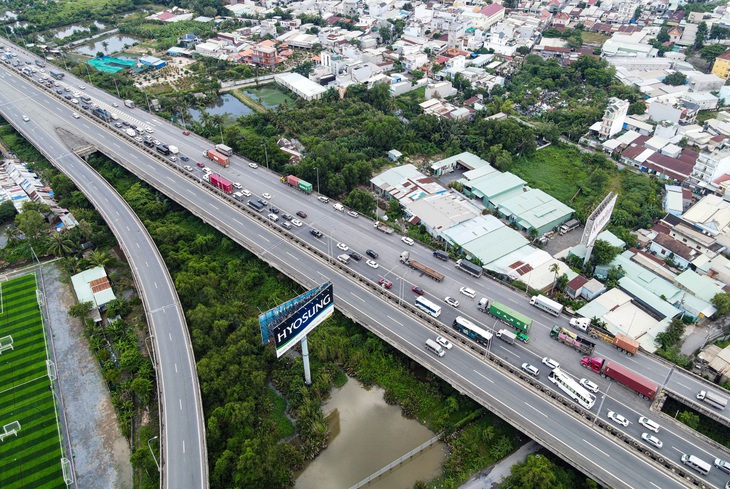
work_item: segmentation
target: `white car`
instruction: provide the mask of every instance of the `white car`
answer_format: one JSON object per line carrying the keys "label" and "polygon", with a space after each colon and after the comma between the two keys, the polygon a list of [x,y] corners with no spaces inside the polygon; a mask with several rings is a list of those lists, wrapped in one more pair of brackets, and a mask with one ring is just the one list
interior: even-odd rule
{"label": "white car", "polygon": [[403,237],[402,238],[402,242],[410,246],[412,246],[414,245],[414,241],[412,238],[405,236]]}
{"label": "white car", "polygon": [[239,190],[241,190],[243,188],[241,184],[237,182],[235,182],[234,184],[233,182],[233,187]]}
{"label": "white car", "polygon": [[152,128],[148,127],[145,128],[146,133],[150,134],[154,133],[154,130]]}
{"label": "white car", "polygon": [[619,414],[609,410],[608,413],[608,418],[615,422],[616,423],[622,426],[627,427],[629,423],[628,419]]}
{"label": "white car", "polygon": [[72,98],[71,101],[71,103],[75,104],[79,104],[79,102],[77,98]]}
{"label": "white car", "polygon": [[205,174],[209,174],[213,172],[212,171],[211,169],[207,167],[203,167],[202,170]]}
{"label": "white car", "polygon": [[349,249],[349,248],[346,244],[342,242],[338,242],[337,244],[337,248],[343,251],[348,251]]}
{"label": "white car", "polygon": [[320,195],[320,196],[317,197],[320,202],[327,203],[329,202],[329,199],[325,196]]}
{"label": "white car", "polygon": [[347,212],[348,215],[354,218],[358,218],[359,216],[359,215],[356,211],[352,211],[352,210]]}
{"label": "white car", "polygon": [[79,119],[80,117],[80,115],[76,112],[72,112],[72,117],[76,119]]}
{"label": "white car", "polygon": [[654,446],[658,449],[662,448],[663,444],[659,439],[652,435],[648,433],[642,433],[641,438],[648,443]]}
{"label": "white car", "polygon": [[536,367],[528,363],[524,363],[520,366],[524,371],[535,377],[539,377],[539,369]]}
{"label": "white car", "polygon": [[115,102],[111,105],[113,105],[113,107],[119,107],[118,103]]}
{"label": "white car", "polygon": [[249,167],[254,169],[258,168],[258,165],[255,163],[251,162],[250,164],[249,162]]}
{"label": "white car", "polygon": [[244,196],[249,197],[253,194],[248,190],[246,189],[242,189],[241,192]]}
{"label": "white car", "polygon": [[[143,142],[143,138],[139,136],[136,136],[134,139],[138,142]],[[172,160],[172,157],[171,158]]]}
{"label": "white car", "polygon": [[187,165],[183,167],[185,168],[184,169],[189,172],[192,172],[193,170],[193,168],[191,166]]}
{"label": "white car", "polygon": [[467,287],[461,287],[460,289],[460,293],[467,296],[467,297],[474,298],[476,294],[476,292],[474,290]]}
{"label": "white car", "polygon": [[555,369],[559,368],[560,364],[556,361],[548,357],[545,357],[542,359],[542,363],[549,367],[549,368],[554,370]]}
{"label": "white car", "polygon": [[304,224],[300,220],[295,218],[296,219],[292,219],[291,224],[293,224],[295,226],[300,227]]}
{"label": "white car", "polygon": [[439,335],[436,339],[437,342],[445,348],[447,349],[451,349],[453,345],[450,341],[445,338]]}
{"label": "white car", "polygon": [[270,194],[268,193],[264,193],[263,192],[262,197],[267,200],[270,200],[274,197]]}
{"label": "white car", "polygon": [[451,297],[447,296],[444,300],[445,302],[455,308],[458,308],[459,306],[459,301]]}
{"label": "white car", "polygon": [[583,378],[579,380],[579,384],[588,390],[594,393],[598,392],[599,386],[587,379]]}
{"label": "white car", "polygon": [[28,116],[27,115],[23,115],[23,117],[22,115],[23,121],[28,122],[30,120]]}
{"label": "white car", "polygon": [[86,89],[85,85],[81,85],[78,87],[82,90],[85,90]]}
{"label": "white car", "polygon": [[638,419],[639,423],[646,428],[658,434],[660,427],[657,423],[646,417],[643,416]]}
{"label": "white car", "polygon": [[377,262],[373,260],[368,260],[367,259],[366,264],[372,268],[377,269],[379,266]]}

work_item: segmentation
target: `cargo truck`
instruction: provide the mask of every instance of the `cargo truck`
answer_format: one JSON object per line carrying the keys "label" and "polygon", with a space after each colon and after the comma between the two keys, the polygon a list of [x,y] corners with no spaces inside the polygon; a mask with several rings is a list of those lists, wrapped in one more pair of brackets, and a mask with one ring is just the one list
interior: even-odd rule
{"label": "cargo truck", "polygon": [[717,409],[722,410],[727,406],[727,399],[716,394],[711,391],[707,390],[700,390],[696,396],[698,400],[700,400],[709,405]]}
{"label": "cargo truck", "polygon": [[658,385],[650,380],[615,362],[596,357],[584,357],[581,361],[581,365],[604,377],[614,380],[635,391],[642,397],[649,399],[653,399],[657,393]]}
{"label": "cargo truck", "polygon": [[496,301],[489,303],[486,298],[482,298],[477,306],[480,311],[485,312],[497,318],[506,324],[511,326],[520,332],[525,334],[522,338],[518,333],[518,338],[526,344],[529,340],[528,333],[532,324],[532,320],[527,317]]}
{"label": "cargo truck", "polygon": [[562,304],[561,304],[546,297],[541,295],[535,295],[530,300],[530,304],[555,316],[559,316],[561,313],[563,308]]}
{"label": "cargo truck", "polygon": [[312,184],[297,177],[293,175],[287,175],[289,176],[281,177],[281,181],[287,184],[292,187],[296,188],[305,193],[308,194],[312,192],[313,188]]}
{"label": "cargo truck", "polygon": [[213,149],[209,149],[204,152],[204,156],[214,161],[223,167],[230,167],[230,161],[228,157],[224,155]]}
{"label": "cargo truck", "polygon": [[560,226],[559,231],[559,235],[563,235],[573,230],[580,226],[580,222],[576,219],[572,219]]}
{"label": "cargo truck", "polygon": [[617,334],[613,340],[612,344],[620,351],[628,355],[634,355],[638,352],[639,346],[639,342],[627,336],[621,334]]}
{"label": "cargo truck", "polygon": [[231,182],[217,174],[211,173],[209,179],[210,183],[226,193],[230,195],[233,191],[233,186],[232,182]]}
{"label": "cargo truck", "polygon": [[516,335],[508,330],[502,329],[496,333],[496,337],[509,344],[514,344],[516,339]]}
{"label": "cargo truck", "polygon": [[176,146],[172,145],[168,145],[168,148],[171,154],[176,155],[180,154],[179,153],[179,148]]}
{"label": "cargo truck", "polygon": [[380,221],[376,221],[374,225],[375,229],[376,229],[388,235],[393,234],[394,230],[394,229],[386,225],[382,222]]}
{"label": "cargo truck", "polygon": [[481,277],[483,271],[482,267],[471,262],[463,259],[456,260],[455,267],[468,273],[474,277],[477,278]]}
{"label": "cargo truck", "polygon": [[103,109],[100,107],[95,107],[92,112],[95,116],[107,122],[111,121],[111,114],[107,111]]}
{"label": "cargo truck", "polygon": [[222,144],[216,144],[215,146],[215,150],[222,154],[226,156],[232,156],[233,152],[232,148],[231,148],[226,145]]}
{"label": "cargo truck", "polygon": [[58,80],[62,79],[64,77],[64,73],[59,72],[54,70],[50,70],[49,72],[52,77]]}
{"label": "cargo truck", "polygon": [[440,250],[435,250],[434,249],[433,254],[434,257],[443,261],[448,261],[449,259],[449,255],[447,252]]}
{"label": "cargo truck", "polygon": [[407,265],[411,268],[419,271],[431,278],[439,282],[443,280],[445,276],[442,274],[419,262],[410,259],[410,255],[408,251],[403,251],[400,256],[400,262]]}
{"label": "cargo truck", "polygon": [[559,326],[554,326],[549,335],[554,339],[578,351],[584,355],[591,355],[596,347],[595,343],[587,340],[566,329]]}

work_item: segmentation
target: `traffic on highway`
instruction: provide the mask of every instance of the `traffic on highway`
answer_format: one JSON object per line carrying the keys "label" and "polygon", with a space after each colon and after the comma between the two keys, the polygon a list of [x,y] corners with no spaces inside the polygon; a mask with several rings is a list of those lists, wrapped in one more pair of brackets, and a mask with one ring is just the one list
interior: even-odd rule
{"label": "traffic on highway", "polygon": [[[228,166],[208,156],[214,145],[141,111],[121,104],[93,87],[84,87],[92,102],[81,118],[72,117],[71,102],[56,90],[82,86],[77,82],[50,86],[34,83],[46,95],[13,101],[26,124],[34,119],[33,104],[47,110],[49,97],[53,97],[54,116],[88,135],[99,146],[137,147],[133,157],[126,151],[121,152],[163,191],[177,195],[184,205],[194,207],[210,221],[240,222],[240,229],[227,231],[235,235],[245,230],[247,244],[276,259],[277,263],[295,260],[303,268],[304,255],[276,234],[241,210],[220,200],[221,193],[233,196],[237,191],[245,198],[233,197],[330,259],[328,268],[310,257],[310,280],[332,278],[338,267],[348,267],[393,298],[378,304],[382,324],[399,318],[389,335],[403,335],[408,329],[412,344],[425,351],[428,339],[436,342],[419,361],[436,364],[439,369],[455,371],[444,376],[463,376],[460,381],[484,389],[492,382],[501,382],[506,389],[513,381],[500,373],[488,373],[469,352],[473,344],[479,345],[545,386],[571,398],[576,403],[609,422],[647,449],[692,470],[697,476],[718,487],[723,487],[728,479],[725,462],[730,454],[679,426],[673,419],[650,412],[650,402],[661,389],[675,390],[685,397],[694,398],[701,390],[712,403],[713,389],[705,382],[652,357],[639,354],[630,357],[631,345],[612,345],[589,336],[582,325],[550,310],[550,305],[539,307],[531,299],[486,277],[476,278],[464,263],[459,264],[437,253],[350,211],[346,207],[291,184],[275,174],[235,155],[226,155]],[[413,305],[447,326],[435,332],[397,309],[399,304]],[[378,299],[356,286],[341,281],[338,298],[344,306],[361,299],[366,302]],[[90,112],[95,105],[110,113],[112,108],[120,121],[91,129],[88,122],[108,122]],[[603,450],[618,450],[608,441],[601,441],[601,448],[580,450],[583,456],[600,466]],[[532,402],[534,394],[524,382],[512,401],[516,403]],[[587,444],[603,437],[592,427],[579,423],[575,432],[589,433]],[[167,155],[157,149],[161,146],[177,150]],[[542,423],[541,429],[552,430],[550,418]],[[128,127],[137,131],[135,137],[125,131]],[[489,408],[501,402],[492,397]],[[567,420],[563,428],[569,431],[571,424]],[[568,436],[554,431],[553,437]],[[530,423],[541,419],[537,413]],[[620,463],[616,475],[622,476]],[[728,414],[717,408],[721,416]]]}

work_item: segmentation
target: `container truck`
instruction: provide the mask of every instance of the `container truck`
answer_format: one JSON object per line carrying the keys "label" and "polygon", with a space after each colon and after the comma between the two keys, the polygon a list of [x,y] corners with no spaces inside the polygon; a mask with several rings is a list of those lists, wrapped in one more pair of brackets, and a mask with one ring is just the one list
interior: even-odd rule
{"label": "container truck", "polygon": [[124,105],[129,108],[134,108],[136,107],[135,103],[131,100],[128,99],[124,101]]}
{"label": "container truck", "polygon": [[411,268],[419,271],[431,278],[439,282],[443,280],[445,276],[442,274],[419,262],[410,259],[410,255],[408,251],[403,251],[400,256],[400,262],[407,265]]}
{"label": "container truck", "polygon": [[434,257],[443,261],[448,261],[449,259],[449,255],[447,252],[440,250],[435,250],[434,249],[433,254]]}
{"label": "container truck", "polygon": [[281,177],[281,181],[308,194],[312,192],[313,188],[312,184],[297,177],[293,175],[289,175],[284,177]]}
{"label": "container truck", "polygon": [[559,316],[561,313],[563,308],[562,304],[561,304],[546,297],[541,295],[535,295],[530,300],[530,304],[555,316]]}
{"label": "container truck", "polygon": [[595,343],[585,339],[566,329],[559,326],[554,326],[549,335],[554,339],[578,351],[584,355],[588,355],[592,354],[595,348]]}
{"label": "container truck", "polygon": [[380,221],[376,221],[374,225],[375,229],[376,229],[388,235],[393,234],[394,230],[394,229],[386,225],[382,222]]}
{"label": "container truck", "polygon": [[224,167],[230,167],[230,161],[228,157],[224,155],[213,149],[209,149],[204,152],[204,156],[214,161],[220,165]]}
{"label": "container truck", "polygon": [[513,333],[505,329],[501,329],[496,333],[496,337],[509,344],[514,344],[516,339],[516,335]]}
{"label": "container truck", "polygon": [[463,259],[456,260],[455,267],[468,273],[474,277],[477,278],[481,277],[483,271],[482,267],[471,262]]}
{"label": "container truck", "polygon": [[64,73],[59,72],[54,70],[50,70],[49,72],[52,77],[58,80],[62,79],[64,77]]}
{"label": "container truck", "polygon": [[482,304],[480,300],[478,308],[484,312],[496,317],[503,322],[524,333],[528,333],[532,324],[532,320],[527,317],[496,301],[492,301],[491,304]]}
{"label": "container truck", "polygon": [[653,399],[657,393],[658,385],[650,380],[615,362],[596,357],[584,357],[581,361],[581,365],[604,377],[614,380],[635,391],[642,397]]}
{"label": "container truck", "polygon": [[620,351],[628,355],[635,355],[639,348],[639,342],[627,336],[620,334],[616,334],[615,338],[613,339],[612,344]]}
{"label": "container truck", "polygon": [[215,146],[215,150],[222,154],[226,156],[232,156],[233,152],[232,148],[231,148],[226,145],[222,144],[216,144]]}
{"label": "container truck", "polygon": [[211,173],[209,179],[210,183],[226,193],[230,195],[233,191],[233,186],[232,182],[231,182],[217,174]]}
{"label": "container truck", "polygon": [[713,407],[720,410],[724,410],[727,404],[727,399],[712,392],[708,390],[700,390],[696,396],[698,400],[700,400]]}

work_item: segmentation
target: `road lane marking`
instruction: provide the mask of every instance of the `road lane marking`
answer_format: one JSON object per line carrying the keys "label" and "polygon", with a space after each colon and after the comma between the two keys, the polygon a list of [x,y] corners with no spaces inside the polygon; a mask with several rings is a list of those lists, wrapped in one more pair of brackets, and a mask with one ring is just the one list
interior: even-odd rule
{"label": "road lane marking", "polygon": [[661,489],[661,487],[656,484],[652,483],[654,482],[649,481],[649,483],[658,489]]}
{"label": "road lane marking", "polygon": [[172,338],[171,333],[168,333],[168,335],[171,342],[172,340]]}
{"label": "road lane marking", "polygon": [[537,412],[541,415],[545,417],[549,417],[547,415],[535,407],[526,402],[523,403],[526,405]]}
{"label": "road lane marking", "polygon": [[519,359],[520,357],[519,355],[511,351],[503,346],[499,345],[500,349],[504,350],[505,352],[515,356]]}
{"label": "road lane marking", "polygon": [[485,376],[479,372],[475,370],[472,371],[489,382],[493,384],[494,384],[494,381]]}
{"label": "road lane marking", "polygon": [[690,390],[691,388],[679,382],[674,381],[676,382],[675,383],[685,388],[686,389]]}
{"label": "road lane marking", "polygon": [[298,261],[299,261],[299,259],[290,253],[288,252],[285,253],[294,259]]}
{"label": "road lane marking", "polygon": [[177,374],[178,372],[178,368],[176,363],[175,362],[174,367]]}
{"label": "road lane marking", "polygon": [[184,454],[185,452],[185,441],[183,441],[182,448]]}
{"label": "road lane marking", "polygon": [[258,235],[259,237],[267,242],[271,243],[270,242],[270,240],[259,234]]}
{"label": "road lane marking", "polygon": [[219,209],[215,204],[211,203],[210,202],[210,206],[214,208],[214,209],[218,211]]}
{"label": "road lane marking", "polygon": [[387,317],[396,324],[401,325],[399,326],[403,326],[403,324],[397,321],[390,316],[388,315]]}
{"label": "road lane marking", "polygon": [[583,443],[584,442],[589,445],[594,449],[601,453],[607,457],[609,457],[611,456],[607,453],[599,449],[594,445],[587,441],[588,440],[583,439]]}
{"label": "road lane marking", "polygon": [[138,248],[138,249],[142,249],[141,248],[138,242],[135,242],[135,243]]}
{"label": "road lane marking", "polygon": [[181,410],[183,409],[182,402],[182,401],[179,397],[179,402],[180,410]]}

